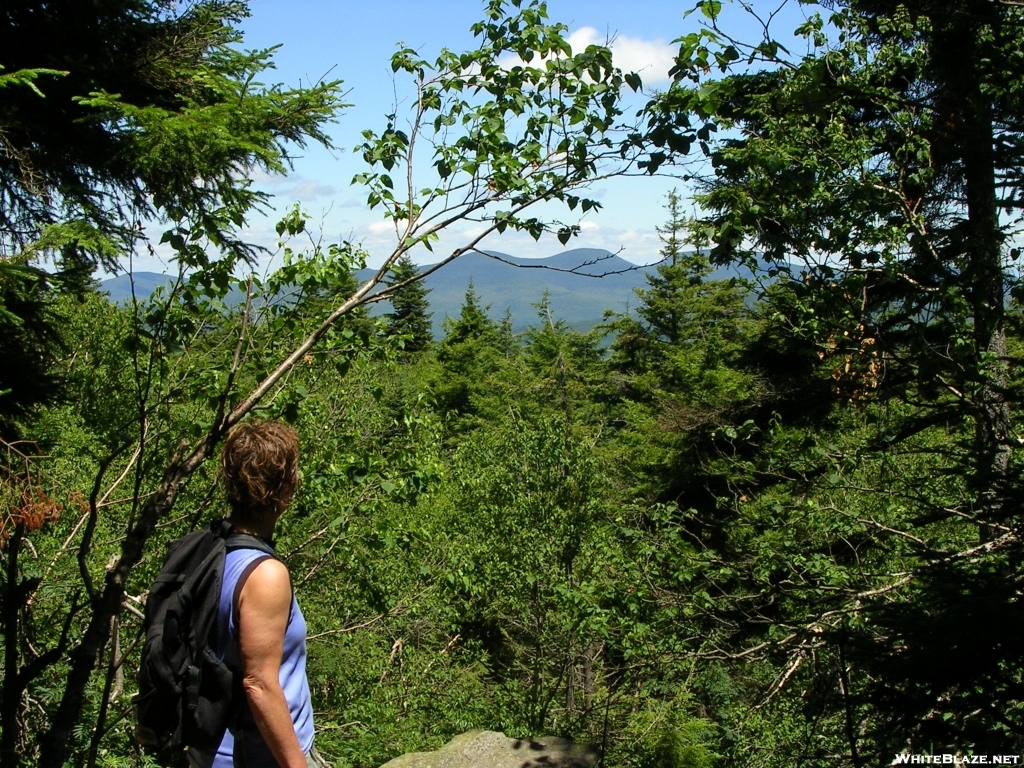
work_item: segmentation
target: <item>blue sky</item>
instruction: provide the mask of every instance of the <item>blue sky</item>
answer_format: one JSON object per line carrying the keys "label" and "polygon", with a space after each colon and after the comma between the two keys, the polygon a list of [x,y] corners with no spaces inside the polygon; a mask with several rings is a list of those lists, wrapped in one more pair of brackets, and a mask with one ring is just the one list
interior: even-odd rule
{"label": "blue sky", "polygon": [[[257,179],[260,186],[274,195],[274,207],[281,211],[298,201],[327,239],[361,242],[370,255],[370,264],[379,263],[395,244],[379,211],[367,209],[365,191],[350,184],[353,175],[365,169],[353,150],[364,128],[382,129],[385,116],[412,93],[408,83],[393,78],[389,61],[398,41],[417,49],[429,60],[443,47],[459,51],[474,47],[470,26],[482,17],[484,5],[480,0],[421,1],[375,0],[353,3],[330,0],[252,0],[251,17],[243,23],[245,48],[280,46],[274,57],[276,70],[265,73],[264,82],[294,85],[325,79],[342,79],[352,105],[329,130],[337,149],[332,152],[315,145],[298,153],[291,175]],[[693,2],[598,0],[548,0],[550,18],[568,25],[573,48],[612,40],[613,60],[620,69],[640,72],[647,90],[666,87],[675,38],[698,28],[700,13],[683,18]],[[606,248],[633,262],[649,263],[658,259],[659,242],[655,228],[663,222],[665,195],[679,180],[645,177],[604,181],[590,191],[605,207],[581,220],[582,234],[565,246]],[[525,257],[553,255],[563,248],[553,236],[536,243],[526,235],[507,233],[484,242],[483,247]],[[252,241],[273,246],[274,211],[252,218],[247,234]],[[750,35],[751,23],[734,10],[737,30]],[[771,13],[780,3],[754,0],[759,13]],[[437,262],[438,256],[422,250],[412,256],[421,263]],[[459,231],[441,242],[441,250],[459,245]],[[798,4],[791,0],[786,10],[791,17]],[[137,262],[136,269],[163,268]],[[633,111],[646,99],[636,96]]]}

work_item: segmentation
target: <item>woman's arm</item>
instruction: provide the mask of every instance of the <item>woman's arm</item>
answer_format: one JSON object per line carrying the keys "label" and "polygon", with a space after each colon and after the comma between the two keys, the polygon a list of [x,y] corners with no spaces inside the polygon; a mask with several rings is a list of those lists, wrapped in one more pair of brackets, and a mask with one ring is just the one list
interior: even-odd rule
{"label": "woman's arm", "polygon": [[306,768],[307,764],[296,735],[279,676],[283,653],[284,638],[292,601],[291,586],[287,569],[279,560],[268,558],[256,566],[245,582],[238,598],[238,622],[239,646],[243,675],[243,686],[255,721],[272,754],[282,768]]}

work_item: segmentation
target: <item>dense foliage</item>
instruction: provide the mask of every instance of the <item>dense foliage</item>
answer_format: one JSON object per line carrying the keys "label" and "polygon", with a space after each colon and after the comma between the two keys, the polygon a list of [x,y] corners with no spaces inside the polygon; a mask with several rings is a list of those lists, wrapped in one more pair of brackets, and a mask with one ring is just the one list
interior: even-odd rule
{"label": "dense foliage", "polygon": [[[681,39],[674,85],[646,106],[644,127],[616,134],[620,88],[640,81],[613,68],[606,48],[572,52],[541,4],[487,3],[476,50],[428,61],[403,48],[392,64],[415,88],[412,119],[362,134],[367,200],[394,224],[398,244],[369,284],[355,282],[365,256],[354,243],[323,244],[296,208],[278,224],[280,267],[265,279],[238,277],[253,252],[238,233],[263,196],[246,181],[254,167],[283,170],[290,142],[326,141],[323,124],[339,106],[336,83],[293,91],[250,84],[269,56],[237,49],[238,3],[95,3],[23,3],[0,17],[9,46],[0,46],[0,215],[0,352],[8,362],[0,374],[0,626],[3,638],[0,761],[5,765],[154,766],[133,742],[130,704],[143,598],[167,542],[226,509],[209,459],[228,428],[250,414],[290,420],[302,434],[301,490],[276,535],[310,628],[310,676],[321,751],[337,766],[375,766],[405,751],[431,749],[470,727],[520,735],[558,734],[601,744],[608,767],[889,765],[896,753],[1018,754],[1023,750],[1019,506],[1020,336],[1008,231],[1019,202],[1021,7],[987,0],[846,3],[807,17],[807,56],[792,59],[768,36],[745,49],[718,27],[720,2],[699,3],[706,27]],[[575,228],[532,213],[536,203],[592,210],[585,188],[597,175],[688,162],[691,148],[710,160],[697,180],[701,216],[687,220],[678,191],[668,196],[662,255],[633,311],[584,334],[560,322],[557,301],[545,296],[523,335],[468,287],[460,314],[431,339],[429,297],[407,252],[460,219],[480,222],[472,239],[441,258],[447,262],[507,228],[570,239]],[[91,289],[90,268],[147,247],[138,217],[161,220],[182,271],[164,290],[117,307]],[[79,40],[42,34],[73,10],[110,37]],[[364,306],[386,296],[390,310],[374,317]],[[738,263],[731,279],[713,279],[716,265]],[[97,163],[113,147],[118,163]]]}

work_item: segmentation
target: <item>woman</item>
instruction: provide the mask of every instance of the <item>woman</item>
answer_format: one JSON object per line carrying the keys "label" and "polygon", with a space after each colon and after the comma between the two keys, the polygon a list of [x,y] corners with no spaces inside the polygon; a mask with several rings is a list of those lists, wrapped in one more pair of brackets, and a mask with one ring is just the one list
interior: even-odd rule
{"label": "woman", "polygon": [[[215,754],[189,752],[190,762],[199,768],[310,768],[317,765],[313,748],[312,708],[306,673],[306,626],[292,590],[289,573],[282,562],[258,549],[228,549],[221,589],[216,650],[229,666],[241,672],[245,697],[240,715],[228,730]],[[238,425],[230,432],[221,453],[221,469],[235,532],[246,533],[270,542],[278,519],[291,502],[298,484],[298,437],[294,429],[279,421],[253,421]]]}

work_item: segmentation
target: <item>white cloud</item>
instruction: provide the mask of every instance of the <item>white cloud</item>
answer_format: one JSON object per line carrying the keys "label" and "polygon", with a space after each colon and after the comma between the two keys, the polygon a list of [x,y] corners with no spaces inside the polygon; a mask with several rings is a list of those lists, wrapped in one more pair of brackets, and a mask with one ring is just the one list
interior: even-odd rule
{"label": "white cloud", "polygon": [[673,67],[676,48],[660,40],[649,41],[622,35],[612,43],[613,61],[615,65],[625,72],[637,72],[645,84],[660,84],[669,82],[669,70]]}
{"label": "white cloud", "polygon": [[394,222],[390,220],[380,220],[370,223],[367,228],[370,233],[377,234],[394,233]]}
{"label": "white cloud", "polygon": [[663,245],[655,232],[650,232],[643,230],[627,229],[608,234],[608,242],[617,242],[622,250],[620,255],[624,258],[635,263],[644,264],[656,263],[663,258],[659,252]]}
{"label": "white cloud", "polygon": [[272,174],[257,166],[250,174],[250,180],[253,181],[258,188],[264,188],[268,186],[278,186],[283,183],[284,179],[280,174]]}
{"label": "white cloud", "polygon": [[[622,35],[613,35],[610,45],[614,65],[625,72],[638,72],[646,84],[661,83],[669,80],[668,72],[674,64],[673,60],[676,50],[673,46],[661,40],[648,40]],[[603,45],[608,42],[594,27],[585,26],[571,33],[568,40],[574,51],[581,51],[590,45]]]}
{"label": "white cloud", "polygon": [[[624,72],[637,72],[645,84],[657,84],[666,83],[670,79],[668,73],[672,66],[676,48],[660,39],[649,40],[623,35],[612,35],[610,46],[612,52],[613,64]],[[573,51],[578,52],[585,50],[588,45],[605,45],[608,41],[595,27],[585,26],[572,31],[567,39]],[[501,59],[500,64],[507,68],[525,63],[517,57],[509,56]],[[536,59],[531,63],[536,67],[542,60]]]}
{"label": "white cloud", "polygon": [[605,41],[599,38],[598,32],[594,27],[584,26],[570,33],[567,39],[573,51],[577,53],[582,51],[588,46],[594,44],[603,44]]}
{"label": "white cloud", "polygon": [[333,195],[336,191],[333,186],[327,185],[311,179],[306,179],[300,181],[291,187],[278,193],[278,196],[301,200],[313,200],[317,198]]}
{"label": "white cloud", "polygon": [[483,225],[478,225],[474,226],[470,226],[466,227],[461,230],[463,237],[471,239],[479,236],[486,231],[487,227]]}
{"label": "white cloud", "polygon": [[267,190],[276,196],[293,200],[311,200],[322,197],[334,195],[336,191],[335,187],[321,182],[315,179],[308,179],[298,175],[283,176],[278,174],[270,174],[261,169],[256,169],[253,173],[251,178],[257,188]]}

